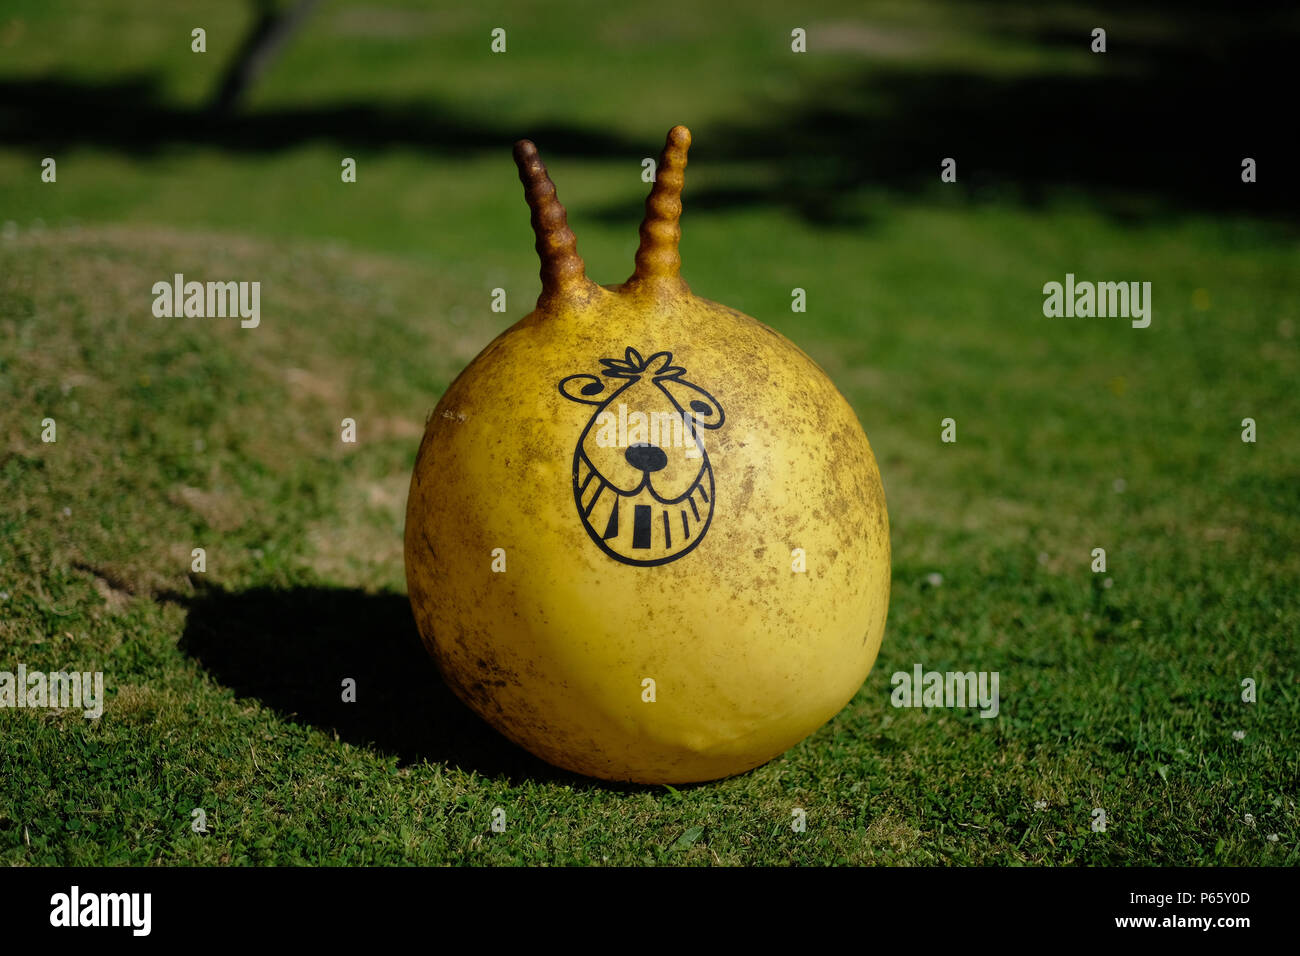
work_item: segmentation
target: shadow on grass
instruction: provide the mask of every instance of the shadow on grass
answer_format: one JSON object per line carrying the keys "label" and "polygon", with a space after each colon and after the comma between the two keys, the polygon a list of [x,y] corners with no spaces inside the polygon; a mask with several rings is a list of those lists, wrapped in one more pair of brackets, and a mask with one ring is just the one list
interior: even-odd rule
{"label": "shadow on grass", "polygon": [[56,77],[0,78],[0,125],[10,143],[25,143],[49,150],[87,145],[106,147],[137,156],[155,155],[179,145],[205,146],[233,153],[258,153],[292,149],[316,140],[380,150],[406,146],[433,154],[460,155],[496,149],[508,157],[515,141],[527,134],[550,154],[595,157],[622,157],[643,152],[647,145],[566,122],[539,123],[520,131],[460,111],[430,98],[313,103],[227,114],[173,103],[166,98],[157,76],[136,74],[94,83]]}
{"label": "shadow on grass", "polygon": [[[1235,213],[1291,225],[1300,206],[1300,182],[1288,174],[1283,91],[1290,89],[1297,20],[1284,8],[1249,18],[1194,3],[1174,14],[1151,7],[1142,30],[1115,30],[1107,54],[1089,54],[1089,31],[1072,19],[1061,27],[1062,4],[1044,4],[1039,16],[1023,17],[1014,6],[985,3],[982,31],[998,42],[1050,54],[1057,69],[995,70],[982,63],[942,60],[925,70],[914,56],[893,60],[861,55],[830,77],[805,80],[795,100],[755,98],[754,119],[697,124],[693,163],[744,164],[761,173],[758,182],[688,187],[687,207],[695,212],[769,206],[824,226],[855,226],[871,219],[851,198],[866,187],[903,195],[930,194],[955,202],[1012,202],[1035,208],[1060,190],[1085,192],[1094,209],[1132,223],[1195,211]],[[426,95],[378,101],[303,103],[228,115],[170,102],[156,78],[135,75],[99,83],[49,76],[0,78],[0,123],[6,142],[47,151],[92,144],[145,156],[185,143],[237,153],[277,151],[320,140],[373,149],[409,147],[437,156],[462,156],[490,150],[505,155],[520,136],[533,137],[544,155],[638,162],[662,143],[555,119],[522,127]],[[637,222],[643,196],[595,212],[601,218]],[[958,181],[940,185],[940,163],[946,156],[958,160]],[[1240,181],[1243,156],[1259,161],[1259,182]]]}
{"label": "shadow on grass", "polygon": [[[552,767],[501,736],[464,705],[446,686],[420,640],[406,596],[393,593],[375,594],[353,589],[303,588],[284,590],[261,588],[235,593],[212,586],[180,601],[190,609],[180,648],[238,696],[256,699],[289,719],[337,734],[340,740],[396,756],[403,765],[426,760],[516,782],[524,780],[558,782],[578,789],[592,787],[629,791],[648,789],[634,784],[611,784],[580,777]],[[356,680],[356,702],[342,702],[342,682],[346,677]]]}

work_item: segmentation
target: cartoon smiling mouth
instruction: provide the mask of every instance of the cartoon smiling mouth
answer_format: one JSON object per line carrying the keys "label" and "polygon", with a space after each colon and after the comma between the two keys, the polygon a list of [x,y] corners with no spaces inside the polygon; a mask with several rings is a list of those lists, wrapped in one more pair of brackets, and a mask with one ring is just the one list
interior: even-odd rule
{"label": "cartoon smiling mouth", "polygon": [[644,360],[636,350],[628,347],[625,359],[601,359],[603,378],[587,374],[572,375],[560,382],[560,392],[573,401],[598,406],[579,437],[573,460],[573,490],[578,513],[591,539],[608,555],[624,563],[645,566],[664,564],[686,554],[700,544],[711,522],[715,504],[713,471],[700,431],[722,425],[723,411],[715,399],[701,388],[682,379],[686,369],[672,365],[672,353],[659,352]]}
{"label": "cartoon smiling mouth", "polygon": [[[712,469],[706,459],[696,480],[682,496],[665,499],[654,490],[651,471],[645,471],[643,480],[631,494],[620,491],[603,478],[579,450],[574,478],[575,497],[582,520],[590,535],[607,553],[626,563],[645,565],[662,564],[684,555],[697,545],[707,530],[713,514],[714,485]],[[627,452],[641,452],[635,457],[653,462],[665,452],[656,446],[634,445]]]}

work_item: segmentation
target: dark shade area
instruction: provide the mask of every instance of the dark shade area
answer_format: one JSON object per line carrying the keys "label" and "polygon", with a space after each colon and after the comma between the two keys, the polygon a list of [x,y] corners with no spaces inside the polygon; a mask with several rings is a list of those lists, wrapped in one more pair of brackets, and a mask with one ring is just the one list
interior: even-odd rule
{"label": "dark shade area", "polygon": [[[236,593],[209,586],[194,597],[171,598],[189,607],[188,619],[180,646],[216,680],[241,697],[256,699],[285,717],[336,734],[343,741],[398,756],[400,762],[440,762],[517,783],[522,780],[557,781],[579,788],[594,787],[629,791],[643,788],[592,781],[554,768],[506,740],[459,701],[442,680],[420,640],[405,595],[375,594],[353,589],[303,588],[284,590],[262,588]],[[356,702],[342,702],[342,680],[356,679]]]}
{"label": "dark shade area", "polygon": [[[763,110],[761,122],[722,124],[700,137],[692,158],[746,161],[767,170],[772,180],[756,187],[732,187],[687,195],[691,210],[775,203],[810,221],[826,225],[855,225],[862,213],[845,207],[844,196],[866,186],[904,193],[934,190],[969,201],[1018,202],[1034,208],[1062,189],[1083,193],[1097,210],[1125,221],[1203,211],[1235,213],[1293,224],[1300,207],[1300,187],[1289,171],[1294,76],[1289,60],[1300,41],[1294,15],[1268,13],[1235,19],[1231,32],[1194,5],[1176,16],[1164,11],[1165,31],[1142,40],[1111,31],[1106,54],[1088,54],[1088,33],[1004,26],[1007,38],[1064,58],[1095,57],[1096,70],[1003,75],[950,67],[930,71],[886,61],[804,89],[797,103]],[[958,161],[958,182],[940,187],[940,164],[948,156]],[[1258,162],[1258,181],[1247,185],[1240,178],[1245,156]],[[608,210],[610,217],[631,218],[629,210]]]}
{"label": "dark shade area", "polygon": [[[765,174],[756,186],[687,189],[692,212],[756,205],[779,205],[808,220],[828,225],[858,223],[863,214],[844,203],[846,195],[865,186],[904,193],[936,189],[943,157],[957,158],[959,179],[945,195],[978,201],[982,197],[1036,205],[1061,188],[1085,191],[1099,210],[1123,218],[1212,210],[1290,221],[1300,206],[1300,185],[1288,174],[1293,54],[1297,39],[1293,16],[1284,11],[1237,18],[1227,30],[1223,12],[1196,3],[1177,14],[1160,14],[1167,27],[1134,38],[1112,30],[1096,71],[995,75],[986,70],[922,70],[894,61],[872,61],[832,81],[807,85],[796,104],[763,109],[760,123],[721,123],[698,131],[692,161],[755,163]],[[492,150],[508,154],[513,141],[527,135],[549,156],[600,158],[639,156],[659,146],[560,121],[522,129],[440,103],[437,99],[322,104],[231,114],[168,104],[147,76],[96,85],[55,78],[0,80],[0,133],[7,142],[46,150],[91,144],[139,155],[185,143],[235,151],[273,151],[318,139],[373,149],[401,146],[449,156]],[[1022,26],[997,4],[986,4],[992,32],[1066,58],[1088,50],[1088,33]],[[596,214],[629,222],[639,219],[639,199]],[[1241,183],[1241,160],[1248,155],[1259,161],[1259,183]]]}
{"label": "dark shade area", "polygon": [[436,154],[456,155],[498,149],[509,157],[514,142],[527,134],[550,152],[596,157],[625,156],[645,146],[569,124],[555,123],[519,131],[467,116],[431,100],[417,100],[318,104],[229,115],[166,103],[154,77],[133,75],[111,83],[88,84],[55,78],[0,80],[0,132],[9,144],[25,144],[44,149],[91,145],[113,149],[143,157],[179,145],[195,145],[237,152],[272,152],[319,140],[375,149],[410,147]]}

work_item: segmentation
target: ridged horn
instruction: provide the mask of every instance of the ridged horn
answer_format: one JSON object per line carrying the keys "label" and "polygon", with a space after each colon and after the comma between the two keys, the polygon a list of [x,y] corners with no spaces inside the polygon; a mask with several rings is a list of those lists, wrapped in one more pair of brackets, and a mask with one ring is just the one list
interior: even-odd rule
{"label": "ridged horn", "polygon": [[539,305],[549,299],[583,299],[597,287],[585,274],[585,265],[576,248],[576,238],[568,225],[566,210],[557,198],[556,189],[534,143],[528,139],[515,143],[513,154],[525,192],[525,198],[531,213],[531,225],[536,237],[536,248],[541,264],[542,293],[539,297]]}
{"label": "ridged horn", "polygon": [[645,216],[640,228],[640,243],[635,259],[635,270],[628,282],[629,286],[645,283],[671,282],[684,284],[680,278],[681,259],[679,254],[681,199],[688,151],[691,141],[690,130],[679,124],[670,130],[656,170],[656,178],[645,207]]}

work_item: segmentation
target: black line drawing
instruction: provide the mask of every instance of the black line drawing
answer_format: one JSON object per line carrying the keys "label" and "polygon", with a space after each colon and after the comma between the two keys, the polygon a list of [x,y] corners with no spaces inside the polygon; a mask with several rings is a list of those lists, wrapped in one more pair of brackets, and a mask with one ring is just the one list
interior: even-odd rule
{"label": "black line drawing", "polygon": [[[721,405],[709,392],[685,379],[686,368],[672,364],[672,352],[657,352],[646,358],[629,346],[622,359],[602,358],[600,374],[579,373],[558,382],[559,392],[570,400],[596,407],[575,444],[571,483],[578,515],[593,542],[612,558],[631,566],[659,566],[683,557],[698,545],[711,525],[715,504],[714,473],[700,430],[720,428],[725,418]],[[680,516],[681,534],[674,534],[670,511]]]}

